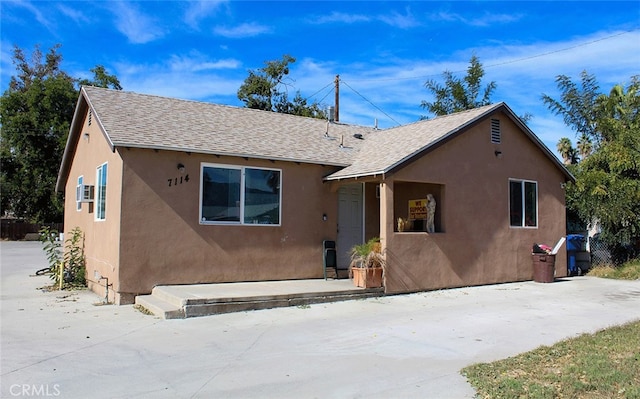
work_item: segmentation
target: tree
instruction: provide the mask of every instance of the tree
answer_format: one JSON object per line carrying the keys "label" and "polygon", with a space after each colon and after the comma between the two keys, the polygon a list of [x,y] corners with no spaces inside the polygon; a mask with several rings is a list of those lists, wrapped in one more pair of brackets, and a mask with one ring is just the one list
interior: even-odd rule
{"label": "tree", "polygon": [[[455,76],[449,71],[443,72],[443,77],[445,81],[444,86],[434,80],[430,80],[425,83],[425,87],[436,97],[434,102],[421,101],[421,107],[438,116],[446,115],[452,113],[471,109],[491,104],[490,96],[497,87],[495,82],[491,82],[481,89],[484,70],[478,58],[475,55],[470,58],[470,64],[467,70],[467,75],[461,79]],[[524,116],[527,121],[531,116]],[[482,91],[482,98],[478,98]]]}
{"label": "tree", "polygon": [[249,75],[240,87],[237,93],[238,98],[245,103],[245,107],[256,109],[289,114],[319,118],[326,117],[317,103],[307,105],[307,100],[301,97],[299,90],[296,94],[293,101],[289,101],[286,87],[289,85],[285,82],[285,78],[290,72],[289,65],[295,62],[295,58],[289,55],[284,55],[282,60],[265,61],[265,66],[257,71],[250,70]]}
{"label": "tree", "polygon": [[[13,60],[17,73],[11,77],[8,88],[0,99],[0,122],[2,126],[0,144],[0,160],[2,167],[0,174],[0,183],[2,187],[1,207],[4,212],[36,222],[62,222],[62,198],[55,193],[55,185],[62,156],[78,96],[77,81],[59,68],[63,57],[58,51],[61,45],[54,45],[45,56],[37,45],[29,59],[21,48],[13,47]],[[117,78],[108,74],[101,65],[93,69],[94,77],[93,84],[121,88]]]}
{"label": "tree", "polygon": [[564,164],[568,165],[577,163],[576,150],[573,148],[571,140],[569,138],[563,137],[558,141],[557,147],[558,153],[562,156]]}
{"label": "tree", "polygon": [[[635,75],[626,89],[620,85],[615,86],[608,95],[590,92],[580,103],[559,103],[570,115],[566,118],[575,126],[580,126],[583,134],[587,134],[598,144],[572,170],[576,177],[576,183],[567,185],[567,207],[576,213],[584,220],[599,223],[602,230],[602,238],[609,246],[615,261],[619,263],[640,254],[640,79]],[[589,121],[578,121],[578,115],[583,115]],[[569,97],[573,102],[576,97]],[[590,78],[588,82],[596,82]]]}
{"label": "tree", "polygon": [[9,87],[0,100],[0,116],[2,125],[1,160],[2,164],[1,179],[3,191],[2,200],[2,210],[13,212],[15,216],[28,218],[40,222],[62,221],[62,203],[54,193],[57,173],[77,98],[77,92],[74,86],[74,80],[58,68],[63,57],[57,51],[60,46],[54,46],[46,55],[44,61],[42,52],[36,47],[29,62],[23,51],[15,46],[13,53],[13,60],[19,73],[10,80]]}
{"label": "tree", "polygon": [[578,140],[577,145],[577,151],[580,157],[580,159],[584,159],[586,158],[591,154],[592,150],[592,145],[591,141],[587,135],[586,134],[582,134]]}
{"label": "tree", "polygon": [[93,80],[83,79],[79,80],[79,86],[92,86],[115,89],[116,90],[123,90],[117,77],[108,73],[103,65],[98,65],[90,70],[94,75]]}
{"label": "tree", "polygon": [[581,85],[579,86],[566,75],[558,75],[556,78],[556,83],[561,92],[560,100],[555,99],[546,94],[542,94],[542,99],[545,105],[553,112],[557,115],[562,115],[566,125],[575,130],[580,137],[581,148],[589,148],[590,153],[593,140],[598,141],[598,135],[596,129],[596,102],[599,95],[599,86],[594,75],[590,75],[585,70],[581,74]]}

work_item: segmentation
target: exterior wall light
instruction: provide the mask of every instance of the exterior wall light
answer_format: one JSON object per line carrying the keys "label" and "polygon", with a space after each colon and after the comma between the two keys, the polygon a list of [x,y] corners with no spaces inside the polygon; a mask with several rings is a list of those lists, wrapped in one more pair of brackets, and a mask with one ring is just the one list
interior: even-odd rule
{"label": "exterior wall light", "polygon": [[177,169],[181,172],[179,173],[184,173],[185,169],[185,167],[182,163],[178,163],[177,165]]}

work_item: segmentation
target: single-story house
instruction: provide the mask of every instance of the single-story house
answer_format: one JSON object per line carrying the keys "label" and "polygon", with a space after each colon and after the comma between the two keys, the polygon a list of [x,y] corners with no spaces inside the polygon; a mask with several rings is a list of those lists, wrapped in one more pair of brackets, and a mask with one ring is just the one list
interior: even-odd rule
{"label": "single-story house", "polygon": [[[394,128],[379,129],[257,110],[90,87],[82,87],[57,180],[57,190],[65,193],[65,230],[79,227],[83,232],[89,287],[104,296],[105,277],[111,286],[109,299],[121,304],[132,303],[137,295],[150,293],[155,285],[323,278],[323,240],[336,241],[339,269],[347,270],[351,246],[379,236],[386,261],[385,293],[396,293],[527,280],[532,279],[532,243],[554,243],[565,234],[565,183],[573,178],[566,168],[504,102]],[[426,228],[424,201],[430,193],[436,202],[433,229]],[[557,256],[556,265],[567,265],[563,250]],[[566,276],[566,267],[557,267],[557,276]],[[398,218],[409,221],[399,228]]]}

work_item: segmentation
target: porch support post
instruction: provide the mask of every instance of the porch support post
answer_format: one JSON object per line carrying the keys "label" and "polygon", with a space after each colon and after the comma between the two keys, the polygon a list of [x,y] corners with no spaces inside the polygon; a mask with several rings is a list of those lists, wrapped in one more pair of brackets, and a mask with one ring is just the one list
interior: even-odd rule
{"label": "porch support post", "polygon": [[394,216],[393,181],[387,180],[383,180],[380,184],[380,239],[383,252],[386,258],[386,253],[385,249],[388,247],[393,236],[394,228]]}

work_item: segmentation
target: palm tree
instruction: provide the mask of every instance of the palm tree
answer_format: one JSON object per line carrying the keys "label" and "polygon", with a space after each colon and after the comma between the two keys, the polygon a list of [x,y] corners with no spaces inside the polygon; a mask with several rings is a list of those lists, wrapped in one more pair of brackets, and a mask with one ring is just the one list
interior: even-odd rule
{"label": "palm tree", "polygon": [[576,158],[576,150],[572,146],[571,139],[564,137],[559,140],[557,147],[558,153],[562,156],[564,164],[567,165],[576,163],[577,159]]}
{"label": "palm tree", "polygon": [[580,159],[583,160],[588,156],[591,154],[593,148],[591,140],[587,135],[583,133],[577,143],[577,150],[580,156]]}

